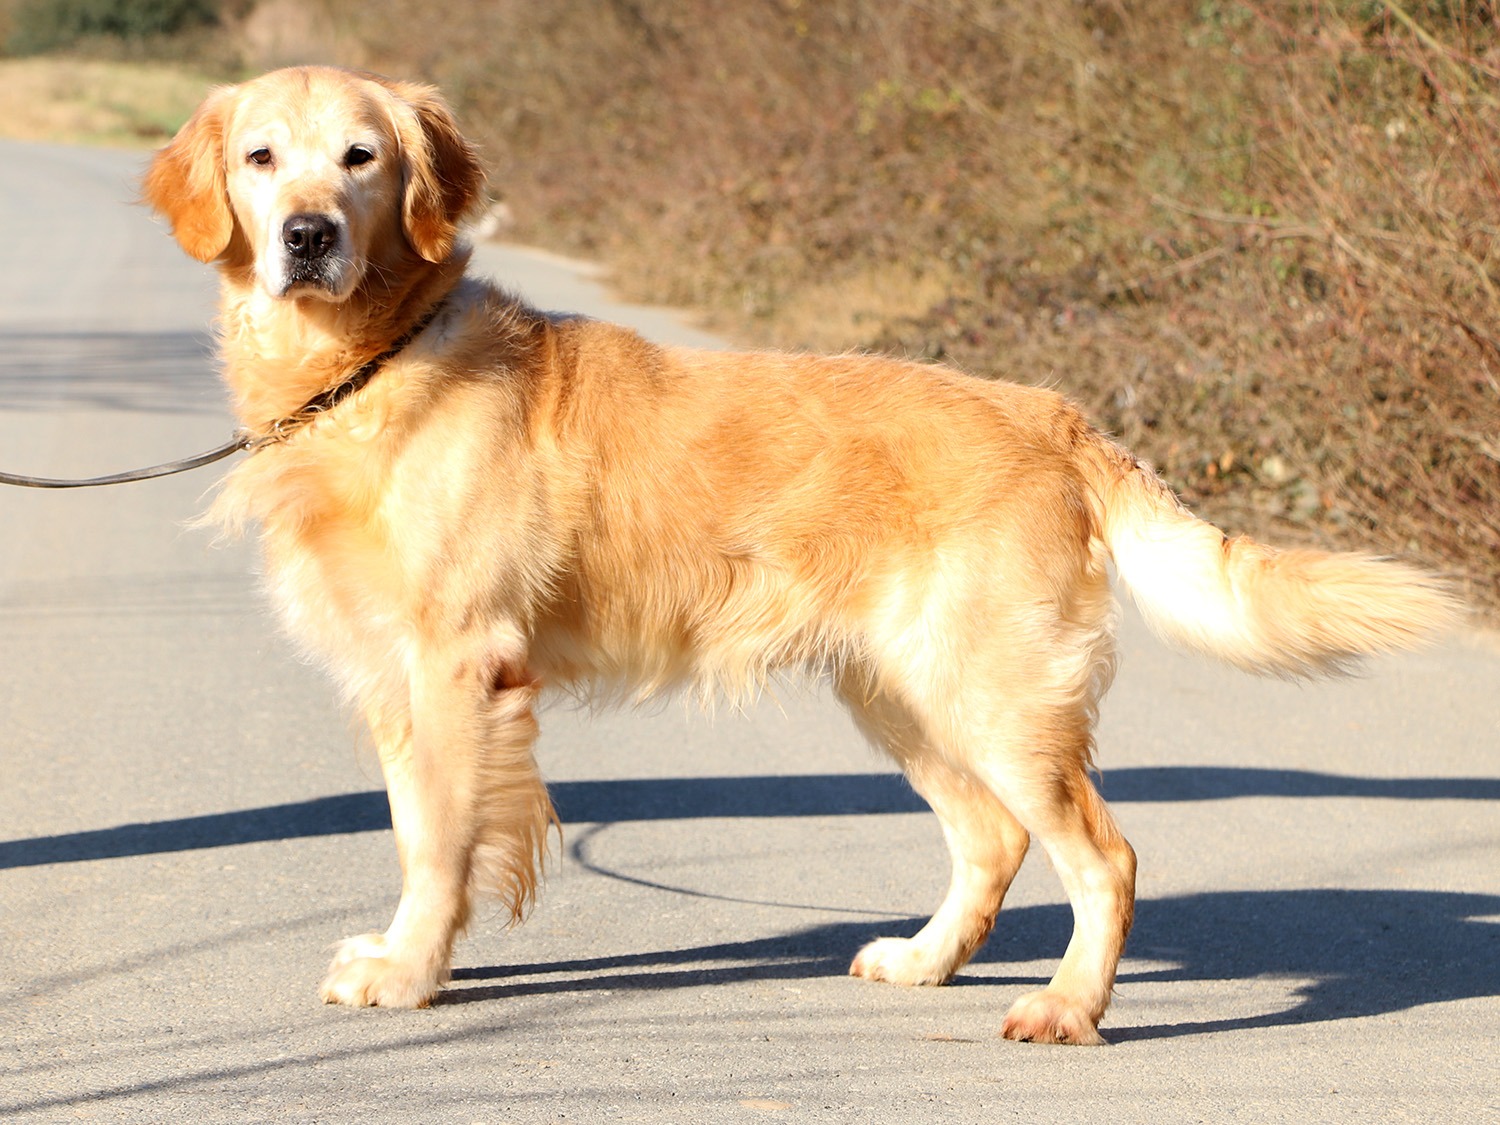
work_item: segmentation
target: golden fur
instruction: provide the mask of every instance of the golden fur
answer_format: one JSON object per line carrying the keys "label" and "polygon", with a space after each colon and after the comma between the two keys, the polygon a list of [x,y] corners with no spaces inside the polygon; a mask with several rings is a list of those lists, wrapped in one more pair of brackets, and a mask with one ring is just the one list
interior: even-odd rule
{"label": "golden fur", "polygon": [[1111,559],[1154,625],[1168,637],[1253,670],[1296,676],[1337,670],[1357,655],[1410,644],[1454,614],[1441,583],[1397,563],[1232,541],[1186,512],[1151,472],[1097,433],[1062,396],[884,358],[718,353],[657,347],[622,327],[542,314],[465,274],[459,226],[481,197],[482,169],[434,90],[334,69],[305,67],[216,91],[149,168],[144,193],[187,251],[221,270],[223,364],[244,427],[261,434],[388,348],[435,308],[437,317],[360,392],[235,468],[214,511],[227,526],[259,525],[272,587],[292,631],[327,660],[370,723],[385,773],[405,883],[391,927],[344,943],[321,990],[330,1003],[421,1007],[441,987],[474,893],[497,892],[519,918],[533,896],[552,811],[532,757],[535,697],[543,684],[592,683],[641,695],[680,686],[744,699],[780,668],[828,675],[868,736],[892,755],[940,817],[953,857],[951,889],[933,919],[912,939],[879,939],[858,953],[853,974],[910,985],[947,981],[985,939],[1032,837],[1048,852],[1074,906],[1075,932],[1053,982],[1015,1003],[1002,1028],[1009,1038],[1090,1044],[1108,1001],[1133,909],[1135,857],[1088,778],[1096,704],[1113,674]]}

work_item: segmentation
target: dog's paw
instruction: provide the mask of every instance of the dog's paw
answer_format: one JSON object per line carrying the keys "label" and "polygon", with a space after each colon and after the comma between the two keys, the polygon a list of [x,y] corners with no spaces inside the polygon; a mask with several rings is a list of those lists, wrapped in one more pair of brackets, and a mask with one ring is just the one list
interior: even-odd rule
{"label": "dog's paw", "polygon": [[947,959],[939,959],[929,949],[912,939],[898,938],[880,938],[866,945],[856,956],[850,967],[851,975],[874,981],[884,981],[907,986],[940,985],[951,979],[954,969]]}
{"label": "dog's paw", "polygon": [[373,933],[350,938],[341,943],[319,991],[324,1002],[359,1007],[426,1008],[442,983],[441,974],[428,967],[405,960],[389,947],[384,934]]}
{"label": "dog's paw", "polygon": [[1103,1045],[1105,1041],[1098,1032],[1095,1021],[1082,1006],[1051,989],[1026,994],[1016,1001],[1008,1012],[1002,1027],[1002,1034],[1005,1038],[1018,1041],[1073,1045]]}

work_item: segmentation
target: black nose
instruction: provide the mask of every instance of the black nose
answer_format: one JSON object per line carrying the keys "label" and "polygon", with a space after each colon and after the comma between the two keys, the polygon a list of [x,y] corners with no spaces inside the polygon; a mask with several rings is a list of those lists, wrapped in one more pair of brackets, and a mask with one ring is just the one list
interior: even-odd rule
{"label": "black nose", "polygon": [[338,235],[338,227],[328,216],[313,214],[296,214],[287,219],[282,228],[283,243],[292,257],[304,260],[320,259],[335,247]]}

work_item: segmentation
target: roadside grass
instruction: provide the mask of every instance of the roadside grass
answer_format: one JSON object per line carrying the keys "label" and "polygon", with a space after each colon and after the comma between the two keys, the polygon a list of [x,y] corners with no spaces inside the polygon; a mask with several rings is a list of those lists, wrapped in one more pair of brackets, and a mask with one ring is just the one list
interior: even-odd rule
{"label": "roadside grass", "polygon": [[158,145],[167,139],[189,116],[210,83],[208,78],[185,69],[154,64],[93,59],[40,57],[19,59],[0,59],[0,135],[9,139],[138,148]]}
{"label": "roadside grass", "polygon": [[[1500,33],[1493,0],[1158,0],[1148,5],[982,0],[448,0],[438,18],[423,0],[225,0],[226,20],[210,50],[217,74],[303,60],[352,64],[438,83],[485,154],[494,190],[517,220],[507,236],[606,264],[627,296],[698,309],[713,325],[745,341],[791,348],[878,348],[1062,389],[1159,470],[1193,507],[1231,532],[1421,558],[1454,574],[1492,620],[1500,620]],[[120,114],[77,132],[149,139],[177,110],[118,111],[128,79],[96,71],[62,102]],[[0,129],[28,119],[35,93],[3,94]]]}
{"label": "roadside grass", "polygon": [[1475,603],[1500,616],[1500,36],[1494,3],[1440,0],[1161,0],[1149,5],[1018,0],[773,0],[555,0],[543,10],[521,0],[453,0],[417,45],[399,32],[412,21],[416,0],[322,0],[359,38],[371,66],[425,77],[447,90],[493,167],[495,188],[519,220],[513,236],[608,262],[630,296],[703,310],[715,325],[742,339],[785,347],[870,347],[955,363],[976,373],[1057,385],[1162,472],[1192,506],[1233,532],[1421,558],[1455,574]]}
{"label": "roadside grass", "polygon": [[365,44],[376,66],[418,72],[448,89],[489,156],[498,189],[520,220],[516,236],[608,261],[632,296],[701,309],[735,336],[784,347],[872,346],[1064,390],[1162,472],[1191,505],[1232,532],[1422,558],[1457,575],[1474,602],[1500,615],[1500,31],[1491,3],[1162,0],[1149,5],[991,0],[713,2],[709,0],[556,0],[543,14],[521,0],[455,0],[418,51],[398,42],[413,0],[358,0]]}

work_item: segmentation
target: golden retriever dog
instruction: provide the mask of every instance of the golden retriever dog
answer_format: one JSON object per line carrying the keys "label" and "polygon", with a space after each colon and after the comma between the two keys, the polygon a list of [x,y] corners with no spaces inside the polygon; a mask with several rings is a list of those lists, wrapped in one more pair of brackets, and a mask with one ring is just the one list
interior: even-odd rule
{"label": "golden retriever dog", "polygon": [[554,814],[533,756],[537,696],[545,685],[588,685],[637,698],[678,686],[742,701],[783,671],[827,677],[866,735],[892,756],[939,817],[952,857],[951,884],[935,915],[913,938],[879,938],[857,953],[853,975],[912,986],[947,982],[983,943],[1033,838],[1046,851],[1071,900],[1075,929],[1054,979],[1009,1008],[1002,1034],[1016,1040],[1095,1044],[1133,916],[1135,857],[1090,780],[1096,707],[1113,674],[1111,562],[1155,629],[1167,638],[1256,672],[1299,677],[1339,671],[1360,655],[1412,645],[1457,612],[1442,583],[1416,568],[1360,556],[1272,548],[1224,534],[1188,513],[1149,468],[1103,437],[1059,394],[882,357],[723,353],[660,347],[619,326],[545,314],[466,273],[462,225],[482,200],[483,168],[434,89],[335,68],[292,68],[214,92],[148,168],[143,193],[188,253],[220,270],[223,369],[253,452],[228,475],[213,515],[229,528],[259,525],[269,584],[292,633],[328,663],[368,723],[384,770],[404,886],[390,927],[343,942],[321,988],[328,1003],[424,1007],[443,985],[476,894],[495,893],[518,919],[532,901]]}

